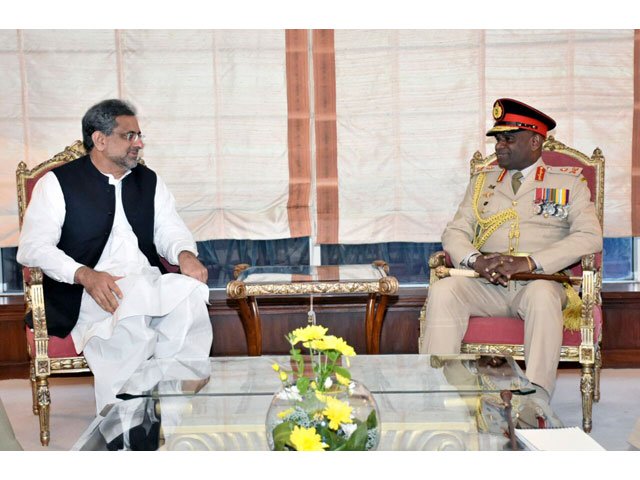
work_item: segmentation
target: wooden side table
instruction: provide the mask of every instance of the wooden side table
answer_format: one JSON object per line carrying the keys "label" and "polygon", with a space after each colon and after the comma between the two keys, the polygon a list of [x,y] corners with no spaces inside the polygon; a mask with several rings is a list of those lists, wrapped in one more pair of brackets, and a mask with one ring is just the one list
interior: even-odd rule
{"label": "wooden side table", "polygon": [[246,264],[237,265],[234,271],[235,279],[227,284],[227,297],[238,301],[240,317],[243,325],[249,356],[258,356],[262,354],[262,326],[256,297],[269,296],[356,294],[367,293],[365,324],[367,354],[378,354],[380,347],[380,337],[389,296],[398,292],[398,282],[396,278],[388,275],[388,265],[383,261],[376,261],[369,265],[313,266],[292,267],[288,266],[273,266],[251,267]]}

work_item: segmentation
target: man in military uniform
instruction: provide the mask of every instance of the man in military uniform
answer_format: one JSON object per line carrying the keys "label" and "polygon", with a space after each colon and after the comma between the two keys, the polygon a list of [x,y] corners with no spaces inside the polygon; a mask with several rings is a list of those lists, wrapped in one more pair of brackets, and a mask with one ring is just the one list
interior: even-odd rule
{"label": "man in military uniform", "polygon": [[602,232],[585,178],[581,174],[581,168],[547,166],[540,156],[547,132],[555,128],[556,122],[545,114],[519,101],[505,98],[496,101],[493,108],[494,125],[486,134],[496,138],[497,165],[476,169],[454,219],[447,224],[442,237],[443,249],[449,253],[454,266],[475,270],[481,278],[451,277],[445,278],[430,286],[426,314],[426,327],[422,352],[436,354],[458,353],[471,316],[518,316],[525,322],[525,359],[527,376],[538,388],[537,400],[547,404],[554,390],[562,340],[563,318],[562,310],[568,300],[562,283],[545,280],[509,281],[515,273],[533,272],[553,274],[578,261],[582,256],[602,250]]}

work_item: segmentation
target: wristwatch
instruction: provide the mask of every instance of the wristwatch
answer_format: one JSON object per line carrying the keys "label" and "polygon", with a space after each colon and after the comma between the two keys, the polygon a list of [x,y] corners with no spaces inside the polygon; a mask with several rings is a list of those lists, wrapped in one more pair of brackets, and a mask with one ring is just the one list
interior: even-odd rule
{"label": "wristwatch", "polygon": [[475,253],[471,255],[467,262],[467,266],[472,269],[474,268],[475,263],[477,259],[481,254],[479,253]]}

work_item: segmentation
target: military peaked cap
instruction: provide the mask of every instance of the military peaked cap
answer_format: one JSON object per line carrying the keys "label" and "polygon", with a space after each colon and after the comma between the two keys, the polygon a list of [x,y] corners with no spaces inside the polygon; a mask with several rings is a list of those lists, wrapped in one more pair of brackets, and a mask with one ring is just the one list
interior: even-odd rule
{"label": "military peaked cap", "polygon": [[540,134],[545,137],[548,131],[556,127],[556,123],[552,118],[536,109],[517,100],[506,98],[502,98],[495,101],[492,112],[494,121],[494,126],[485,134],[488,136],[494,136],[499,133],[512,131],[525,130],[529,130]]}

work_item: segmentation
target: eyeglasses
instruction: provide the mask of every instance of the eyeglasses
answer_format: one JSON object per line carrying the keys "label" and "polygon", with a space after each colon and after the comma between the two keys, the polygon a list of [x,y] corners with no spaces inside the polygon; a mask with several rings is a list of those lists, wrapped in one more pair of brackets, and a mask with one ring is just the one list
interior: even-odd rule
{"label": "eyeglasses", "polygon": [[129,142],[136,142],[139,138],[139,140],[144,141],[145,136],[140,133],[134,132],[128,132],[126,133],[118,133],[119,136]]}

